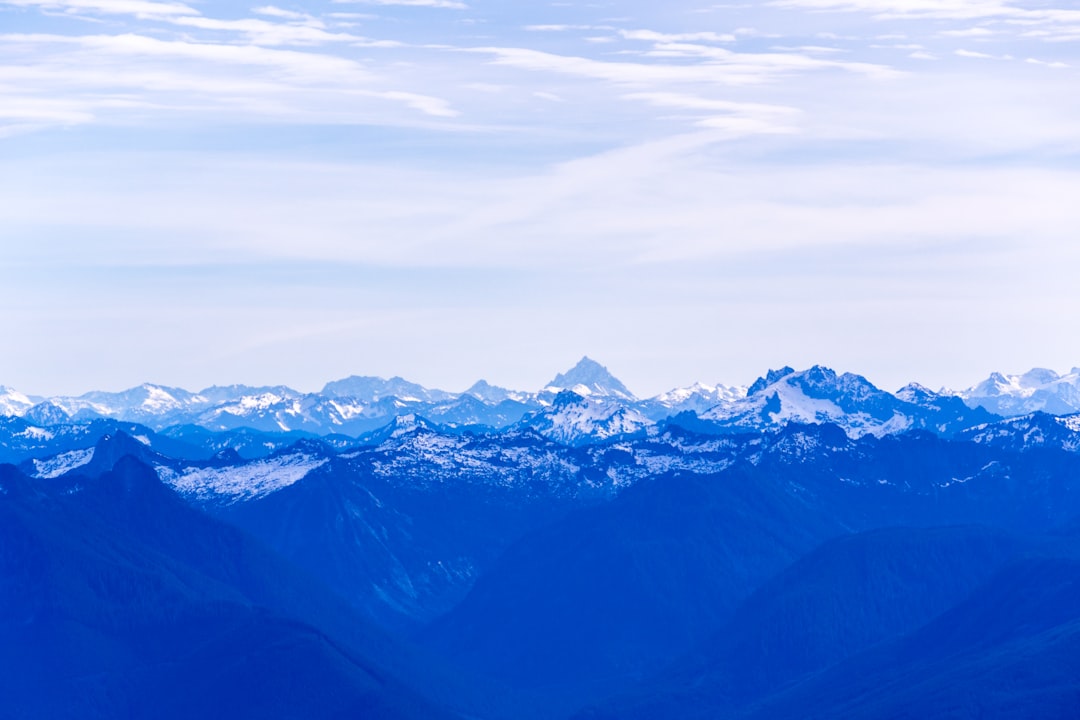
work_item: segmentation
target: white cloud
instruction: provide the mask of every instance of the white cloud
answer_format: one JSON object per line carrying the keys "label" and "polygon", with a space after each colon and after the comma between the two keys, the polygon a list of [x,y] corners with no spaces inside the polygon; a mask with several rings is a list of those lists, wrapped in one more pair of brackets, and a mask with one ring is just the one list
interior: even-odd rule
{"label": "white cloud", "polygon": [[784,134],[796,132],[797,128],[791,123],[801,112],[791,107],[708,98],[669,92],[646,92],[623,95],[625,99],[647,102],[653,106],[707,113],[695,122],[698,126],[727,132],[731,136],[742,136],[762,134]]}
{"label": "white cloud", "polygon": [[336,3],[350,3],[381,6],[429,7],[434,8],[457,9],[468,9],[466,4],[457,0],[331,0]]}
{"label": "white cloud", "polygon": [[864,12],[882,20],[942,20],[965,21],[995,21],[1016,26],[1040,26],[1039,37],[1048,40],[1070,40],[1077,37],[1076,29],[1080,24],[1080,9],[1045,7],[1029,7],[1007,0],[771,0],[768,4],[774,7],[826,12]]}
{"label": "white cloud", "polygon": [[1023,12],[1001,0],[771,0],[770,5],[781,7],[798,8],[821,11],[864,12],[887,18],[973,19],[991,17],[1015,16]]}
{"label": "white cloud", "polygon": [[[19,98],[18,108],[37,107],[33,119],[40,126],[90,122],[127,122],[154,117],[191,118],[204,123],[241,120],[264,122],[380,123],[397,124],[413,122],[417,116],[449,119],[457,114],[448,101],[428,93],[392,87],[361,63],[333,55],[250,45],[165,40],[135,34],[75,36],[45,35],[0,35],[0,95]],[[35,59],[30,62],[4,63],[11,56]],[[0,114],[0,123],[15,124],[9,115]]]}
{"label": "white cloud", "polygon": [[524,29],[531,32],[562,32],[574,30],[588,30],[597,29],[590,25],[547,24],[539,24],[537,25],[525,25]]}
{"label": "white cloud", "polygon": [[734,42],[737,37],[733,34],[719,34],[714,32],[664,33],[648,30],[620,30],[619,34],[626,40],[639,40],[653,42],[704,42],[727,43]]}
{"label": "white cloud", "polygon": [[1056,61],[1046,61],[1033,58],[1028,58],[1024,61],[1029,64],[1039,65],[1058,69],[1071,67],[1067,63]]}
{"label": "white cloud", "polygon": [[272,17],[276,17],[289,20],[295,20],[311,22],[316,20],[313,16],[308,14],[284,9],[274,6],[262,6],[253,8],[252,12],[256,14]]}
{"label": "white cloud", "polygon": [[544,91],[534,91],[532,96],[552,102],[565,102],[566,99],[556,94]]}
{"label": "white cloud", "polygon": [[938,34],[945,37],[978,38],[984,38],[994,36],[1001,32],[985,27],[981,26],[955,30],[948,30],[940,31]]}
{"label": "white cloud", "polygon": [[270,46],[283,45],[318,45],[334,42],[364,42],[366,38],[344,33],[336,33],[325,31],[323,23],[313,20],[308,20],[298,23],[279,23],[250,18],[231,20],[222,20],[199,16],[185,16],[169,20],[178,25],[206,30],[236,33],[242,35],[251,43]]}
{"label": "white cloud", "polygon": [[661,83],[691,83],[711,85],[740,85],[762,83],[783,76],[804,72],[836,69],[881,78],[896,76],[897,72],[877,64],[826,60],[795,53],[738,53],[716,47],[682,43],[665,43],[656,46],[653,56],[697,58],[703,61],[693,64],[676,64],[605,61],[582,57],[567,56],[522,48],[473,48],[469,51],[493,55],[497,64],[538,71],[553,72],[591,78],[623,85],[647,85]]}
{"label": "white cloud", "polygon": [[147,18],[163,18],[198,15],[198,11],[183,3],[158,2],[151,0],[2,0],[2,4],[24,7],[36,7],[42,9],[77,13],[82,12],[129,15]]}

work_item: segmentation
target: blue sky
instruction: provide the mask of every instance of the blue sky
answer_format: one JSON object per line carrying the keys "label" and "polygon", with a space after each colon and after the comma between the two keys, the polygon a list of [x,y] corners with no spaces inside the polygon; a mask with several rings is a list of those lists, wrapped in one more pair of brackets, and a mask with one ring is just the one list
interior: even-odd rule
{"label": "blue sky", "polygon": [[1080,172],[1080,11],[1063,2],[991,0],[778,0],[774,2],[503,2],[443,0],[259,3],[134,0],[0,0],[0,334],[0,383],[38,395],[116,389],[147,381],[197,388],[214,383],[285,383],[309,390],[349,373],[401,376],[458,391],[478,378],[532,390],[586,353],[604,362],[640,395],[694,382],[748,383],[771,366],[821,363],[862,373],[889,390],[913,379],[935,386],[970,386],[990,372],[1079,366]]}

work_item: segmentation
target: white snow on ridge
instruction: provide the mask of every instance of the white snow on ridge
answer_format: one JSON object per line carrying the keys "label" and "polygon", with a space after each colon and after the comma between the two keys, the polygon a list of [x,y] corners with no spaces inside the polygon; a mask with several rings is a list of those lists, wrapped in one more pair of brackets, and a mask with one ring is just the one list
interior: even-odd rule
{"label": "white snow on ridge", "polygon": [[15,433],[13,437],[21,437],[31,439],[48,441],[55,438],[55,434],[52,432],[43,428],[33,426],[29,426],[19,433]]}
{"label": "white snow on ridge", "polygon": [[541,434],[557,442],[572,443],[584,437],[603,439],[619,435],[632,433],[654,424],[638,411],[595,399],[584,398],[579,402],[569,403],[555,410],[546,412],[533,421],[532,426]]}
{"label": "white snow on ridge", "polygon": [[284,402],[288,398],[272,393],[263,393],[263,394],[251,396],[244,396],[232,404],[227,404],[219,407],[215,411],[234,415],[244,415],[252,411],[267,410],[276,405]]}
{"label": "white snow on ridge", "polygon": [[1067,416],[1057,418],[1057,422],[1073,432],[1080,433],[1080,414]]}
{"label": "white snow on ridge", "polygon": [[1053,370],[1037,368],[1020,375],[1007,375],[995,372],[982,382],[956,394],[970,405],[979,405],[991,411],[1008,416],[1018,416],[1041,410],[1055,414],[1080,411],[1080,368],[1073,368],[1068,374],[1060,375]]}
{"label": "white snow on ridge", "polygon": [[74,450],[43,460],[33,459],[34,470],[33,477],[41,479],[53,479],[84,465],[88,464],[93,458],[95,453],[95,448]]}
{"label": "white snow on ridge", "polygon": [[183,495],[203,501],[223,499],[233,502],[258,498],[292,485],[314,470],[327,462],[327,458],[317,458],[303,454],[294,454],[260,460],[241,465],[219,468],[186,468],[178,472],[163,466],[155,467],[161,480]]}
{"label": "white snow on ridge", "polygon": [[711,386],[698,382],[688,387],[674,389],[656,396],[651,399],[665,406],[675,406],[685,403],[694,398],[699,398],[715,404],[724,404],[731,403],[746,397],[748,388],[744,386],[740,387],[728,386],[720,384]]}
{"label": "white snow on ridge", "polygon": [[162,413],[184,407],[182,403],[162,388],[154,385],[145,384],[141,387],[146,391],[146,397],[139,406],[144,410],[151,413]]}
{"label": "white snow on ridge", "polygon": [[0,416],[21,416],[27,412],[34,404],[29,397],[17,391],[1,386],[0,387]]}
{"label": "white snow on ridge", "polygon": [[879,420],[864,412],[850,413],[845,411],[830,399],[810,397],[794,382],[796,375],[790,375],[777,381],[764,390],[730,403],[719,405],[700,415],[705,419],[729,422],[738,427],[757,428],[764,422],[769,425],[783,425],[790,422],[813,424],[834,423],[842,427],[851,438],[869,434],[880,436],[904,431],[912,425],[912,419],[896,411],[888,420]]}

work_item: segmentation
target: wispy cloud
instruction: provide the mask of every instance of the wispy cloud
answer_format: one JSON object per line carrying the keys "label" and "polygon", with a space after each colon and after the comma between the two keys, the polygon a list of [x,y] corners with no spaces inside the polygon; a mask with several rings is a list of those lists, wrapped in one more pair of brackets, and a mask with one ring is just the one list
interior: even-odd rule
{"label": "wispy cloud", "polygon": [[625,85],[668,83],[699,83],[709,85],[740,85],[762,83],[787,75],[820,70],[841,70],[880,78],[893,77],[897,72],[879,64],[825,60],[795,53],[738,53],[716,47],[682,43],[660,43],[649,54],[655,57],[698,58],[700,63],[680,64],[608,61],[576,56],[561,55],[524,48],[471,48],[471,52],[490,54],[498,64],[539,71],[545,71],[585,77]]}
{"label": "wispy cloud", "polygon": [[1001,30],[995,30],[982,26],[961,29],[940,31],[938,34],[944,37],[975,38],[986,38],[1001,34]]}
{"label": "wispy cloud", "polygon": [[697,126],[726,131],[733,136],[764,134],[786,134],[798,131],[793,122],[800,114],[799,110],[791,107],[735,101],[668,92],[643,92],[624,95],[625,99],[646,102],[653,106],[694,112],[702,115],[696,122]]}
{"label": "wispy cloud", "polygon": [[662,33],[650,30],[620,30],[619,34],[625,39],[667,43],[680,42],[700,42],[731,43],[737,39],[735,35],[727,33],[723,34],[712,32],[666,33]]}
{"label": "wispy cloud", "polygon": [[158,2],[151,0],[3,0],[2,4],[20,7],[33,7],[49,10],[77,13],[85,12],[90,13],[128,15],[144,18],[164,18],[182,16],[200,15],[198,11],[183,3]]}
{"label": "wispy cloud", "polygon": [[[0,97],[6,106],[23,108],[19,124],[67,125],[129,117],[182,116],[221,120],[292,121],[343,123],[407,122],[407,115],[394,119],[390,107],[400,107],[432,118],[449,118],[458,114],[446,100],[423,93],[385,87],[378,76],[358,62],[332,55],[251,45],[166,40],[134,34],[78,36],[44,35],[0,35]],[[4,47],[23,52],[31,48],[36,62],[4,65]],[[10,115],[0,114],[5,124],[15,124]]]}
{"label": "wispy cloud", "polygon": [[1038,30],[1027,32],[1028,37],[1033,32],[1045,40],[1061,40],[1071,38],[1080,24],[1080,9],[1049,7],[1044,4],[1032,7],[1022,3],[1005,0],[772,0],[768,4],[773,7],[799,9],[824,12],[867,12],[877,19],[979,21],[993,21],[1017,28],[1040,26]]}
{"label": "wispy cloud", "polygon": [[[458,1],[216,4],[189,0],[0,0],[0,139],[0,185],[0,265],[36,269],[37,275],[11,273],[0,286],[0,337],[31,337],[56,320],[56,358],[76,336],[106,356],[126,349],[94,346],[94,315],[132,307],[194,333],[207,332],[177,308],[188,298],[205,298],[203,315],[234,318],[217,338],[227,346],[249,321],[266,337],[299,337],[311,316],[365,317],[364,328],[385,328],[382,346],[410,348],[408,332],[455,342],[491,336],[491,321],[532,349],[575,317],[583,343],[603,332],[622,342],[648,317],[679,358],[717,351],[710,326],[762,340],[761,326],[806,348],[853,317],[858,328],[933,324],[943,338],[962,325],[992,337],[1002,312],[1016,312],[1018,329],[1030,333],[1031,296],[1058,293],[1057,307],[1074,307],[1078,176],[1070,160],[1080,143],[1080,98],[1075,91],[1080,20],[1065,0],[781,0],[722,7],[705,16],[642,0],[522,5]],[[207,279],[186,286],[171,269],[234,268],[243,291]],[[109,272],[132,266],[159,274],[131,294]],[[882,247],[923,252],[906,272],[879,258]],[[173,329],[159,334],[180,365],[199,360],[176,349]],[[323,354],[355,357],[368,335]],[[307,274],[285,298],[280,272]],[[831,264],[863,263],[842,283]],[[464,292],[479,298],[475,307],[448,309]],[[319,283],[329,271],[347,278],[330,291]],[[507,291],[494,303],[487,290],[501,277]],[[886,332],[851,347],[891,343]],[[55,311],[44,322],[32,306],[43,304]],[[173,308],[154,301],[171,287]],[[577,294],[552,300],[553,285]],[[901,333],[895,356],[912,346]],[[1039,330],[1053,337],[1052,315]],[[114,344],[127,332],[117,320]],[[521,290],[533,278],[535,298]]]}
{"label": "wispy cloud", "polygon": [[336,3],[348,3],[381,6],[421,7],[453,9],[463,10],[469,8],[466,4],[457,0],[332,0]]}

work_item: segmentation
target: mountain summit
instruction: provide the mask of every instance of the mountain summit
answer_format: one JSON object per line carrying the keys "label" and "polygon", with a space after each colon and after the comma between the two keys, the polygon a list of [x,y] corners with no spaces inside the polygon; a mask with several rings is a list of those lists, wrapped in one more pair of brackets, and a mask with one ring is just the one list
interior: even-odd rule
{"label": "mountain summit", "polygon": [[1007,375],[995,372],[982,382],[957,394],[972,406],[978,406],[1000,415],[1017,416],[1039,411],[1055,414],[1067,414],[1080,411],[1080,368],[1073,368],[1067,375],[1061,375],[1050,369],[1036,368],[1020,375]]}
{"label": "mountain summit", "polygon": [[579,395],[586,396],[610,397],[633,401],[637,399],[622,382],[613,376],[604,366],[585,356],[575,366],[564,373],[559,374],[544,388],[543,393],[557,394],[560,390],[571,390]]}

